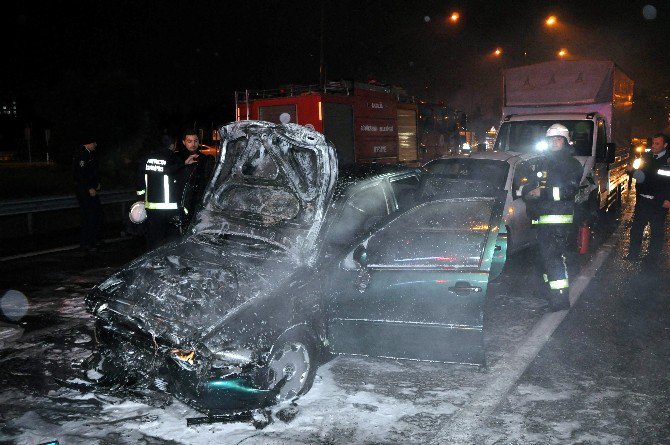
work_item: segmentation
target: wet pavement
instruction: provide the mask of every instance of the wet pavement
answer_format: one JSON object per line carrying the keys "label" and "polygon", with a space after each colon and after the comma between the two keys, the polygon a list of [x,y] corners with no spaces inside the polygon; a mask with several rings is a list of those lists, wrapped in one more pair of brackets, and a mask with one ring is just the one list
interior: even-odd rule
{"label": "wet pavement", "polygon": [[[546,302],[540,298],[536,256],[531,249],[510,259],[502,277],[491,285],[485,312],[487,369],[393,360],[339,357],[319,368],[313,390],[297,401],[298,414],[289,424],[278,420],[259,431],[248,423],[218,424],[187,428],[185,418],[199,414],[180,403],[155,392],[104,392],[63,384],[77,375],[77,364],[88,356],[93,347],[92,321],[82,305],[85,293],[119,266],[142,252],[143,244],[134,239],[105,245],[94,255],[68,251],[0,263],[0,289],[18,289],[29,300],[29,313],[18,324],[6,318],[1,322],[23,328],[21,338],[8,342],[0,353],[0,443],[40,443],[59,438],[62,443],[264,443],[443,443],[443,437],[467,437],[451,443],[523,443],[670,443],[670,417],[667,413],[670,353],[670,266],[666,260],[655,268],[625,261],[628,220],[605,244],[612,252],[550,338],[525,365],[525,370],[483,419],[477,419],[477,429],[461,436],[456,420],[491,383],[493,371],[504,365],[546,317]],[[593,258],[570,255],[571,275],[579,274]],[[270,413],[276,420],[280,406]]]}
{"label": "wet pavement", "polygon": [[505,401],[488,423],[487,443],[670,443],[670,414],[667,409],[670,398],[670,266],[667,258],[668,250],[666,245],[666,258],[657,264],[646,264],[641,261],[631,263],[623,258],[627,252],[627,230],[624,231],[611,256],[587,288],[578,302],[523,375]]}

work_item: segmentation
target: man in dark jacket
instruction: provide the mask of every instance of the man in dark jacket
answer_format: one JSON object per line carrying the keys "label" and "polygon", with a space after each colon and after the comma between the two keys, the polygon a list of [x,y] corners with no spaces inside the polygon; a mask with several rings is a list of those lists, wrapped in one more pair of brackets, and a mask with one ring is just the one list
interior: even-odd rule
{"label": "man in dark jacket", "polygon": [[569,130],[561,124],[555,124],[548,128],[546,135],[549,140],[549,152],[545,157],[541,167],[534,178],[522,188],[522,196],[527,205],[528,212],[538,230],[538,247],[544,268],[544,281],[548,284],[550,309],[554,311],[570,308],[568,275],[565,259],[565,255],[574,215],[575,197],[578,191],[583,171],[581,164],[572,155],[569,144]]}
{"label": "man in dark jacket", "polygon": [[81,221],[80,244],[80,249],[90,252],[97,250],[96,246],[98,242],[98,238],[103,219],[103,215],[102,208],[98,194],[100,187],[97,158],[93,155],[98,143],[88,140],[85,144],[81,145],[77,148],[73,158],[74,162],[75,193],[79,204]]}
{"label": "man in dark jacket", "polygon": [[145,199],[146,221],[147,226],[145,232],[148,248],[154,249],[163,243],[179,236],[179,195],[176,174],[181,166],[173,151],[174,147],[174,140],[167,135],[163,135],[158,150],[151,151],[140,163],[137,181],[138,187],[138,195],[144,195]]}
{"label": "man in dark jacket", "polygon": [[636,182],[636,202],[633,220],[630,231],[630,244],[627,259],[634,261],[639,259],[644,229],[648,223],[650,227],[650,237],[648,253],[645,260],[654,264],[660,256],[664,240],[664,229],[665,221],[670,205],[670,157],[667,150],[669,140],[667,135],[660,133],[652,137],[651,151],[627,167],[628,172],[632,174]]}
{"label": "man in dark jacket", "polygon": [[203,196],[205,187],[213,172],[215,161],[214,157],[201,152],[200,147],[200,142],[198,134],[195,130],[188,130],[183,133],[182,143],[183,147],[177,151],[176,155],[179,165],[176,173],[179,193],[180,193],[180,204],[182,223],[182,229],[185,229],[197,208]]}

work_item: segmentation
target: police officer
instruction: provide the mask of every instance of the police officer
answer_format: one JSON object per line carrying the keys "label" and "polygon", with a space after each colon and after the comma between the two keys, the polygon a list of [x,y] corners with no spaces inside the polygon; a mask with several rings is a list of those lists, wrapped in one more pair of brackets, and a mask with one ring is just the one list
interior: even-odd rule
{"label": "police officer", "polygon": [[667,150],[669,141],[668,135],[659,133],[652,137],[651,149],[649,153],[644,153],[642,157],[627,167],[628,172],[633,174],[633,177],[636,181],[636,201],[633,220],[630,231],[630,241],[629,252],[626,258],[633,261],[639,259],[644,229],[648,223],[650,227],[650,237],[648,253],[645,260],[653,263],[659,258],[663,246],[664,236],[664,227],[666,216],[670,207],[670,157]]}
{"label": "police officer", "polygon": [[179,236],[179,216],[178,203],[179,195],[176,182],[175,174],[180,164],[173,151],[175,143],[171,137],[164,135],[158,149],[151,152],[144,158],[139,167],[137,194],[145,197],[146,220],[147,226],[145,233],[148,247],[154,249],[166,241]]}
{"label": "police officer", "polygon": [[569,298],[569,283],[565,255],[574,215],[575,200],[583,170],[581,164],[571,154],[569,130],[563,125],[557,123],[550,126],[546,133],[549,152],[543,159],[539,170],[522,189],[522,196],[527,205],[527,210],[538,230],[538,247],[544,269],[544,280],[549,286],[549,306],[552,311],[568,309],[570,305]]}
{"label": "police officer", "polygon": [[84,144],[79,146],[76,150],[73,159],[75,190],[76,197],[79,205],[81,221],[80,244],[80,248],[88,253],[97,250],[96,246],[103,218],[102,206],[98,194],[100,187],[100,182],[98,170],[98,164],[94,152],[98,144],[90,139]]}

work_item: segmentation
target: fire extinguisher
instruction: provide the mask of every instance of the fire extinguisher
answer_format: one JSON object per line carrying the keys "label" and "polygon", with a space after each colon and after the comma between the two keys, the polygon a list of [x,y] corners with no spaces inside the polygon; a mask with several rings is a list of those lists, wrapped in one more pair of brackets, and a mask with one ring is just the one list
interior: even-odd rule
{"label": "fire extinguisher", "polygon": [[588,253],[589,248],[590,234],[590,229],[587,221],[583,221],[578,231],[578,250],[579,254],[584,254]]}

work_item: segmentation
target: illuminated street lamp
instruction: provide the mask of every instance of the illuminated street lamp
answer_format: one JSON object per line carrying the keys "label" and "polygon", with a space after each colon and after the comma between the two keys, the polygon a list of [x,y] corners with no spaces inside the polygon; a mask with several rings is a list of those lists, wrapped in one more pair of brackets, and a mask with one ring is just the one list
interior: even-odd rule
{"label": "illuminated street lamp", "polygon": [[557,22],[557,17],[553,15],[550,15],[545,21],[546,25],[552,27],[550,26],[554,26]]}
{"label": "illuminated street lamp", "polygon": [[449,19],[452,23],[456,23],[458,22],[460,18],[460,14],[459,13],[454,11],[450,16]]}
{"label": "illuminated street lamp", "polygon": [[501,56],[503,52],[501,48],[496,48],[493,53],[496,56]]}
{"label": "illuminated street lamp", "polygon": [[568,53],[567,49],[563,48],[562,48],[558,51],[557,55],[562,58],[568,55]]}

